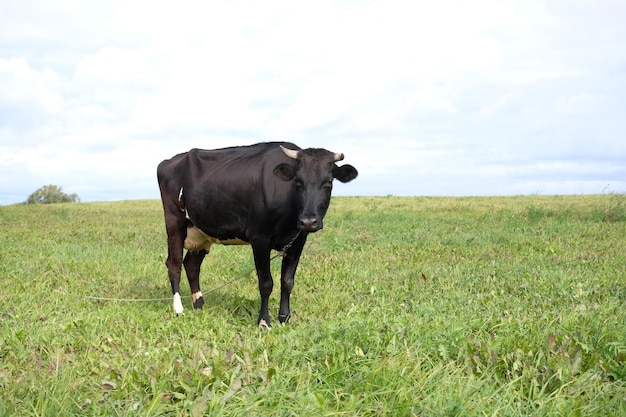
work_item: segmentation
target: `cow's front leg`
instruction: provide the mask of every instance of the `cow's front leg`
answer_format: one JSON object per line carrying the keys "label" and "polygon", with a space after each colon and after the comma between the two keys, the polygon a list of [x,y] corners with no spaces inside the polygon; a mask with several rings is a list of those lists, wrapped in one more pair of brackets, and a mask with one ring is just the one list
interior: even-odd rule
{"label": "cow's front leg", "polygon": [[295,274],[303,247],[306,241],[306,234],[302,234],[287,252],[283,259],[281,269],[281,293],[280,306],[278,314],[279,323],[286,323],[290,317],[290,295],[294,286],[295,281],[294,280]]}
{"label": "cow's front leg", "polygon": [[200,289],[199,279],[201,263],[208,252],[205,250],[192,250],[187,252],[183,262],[190,287],[192,296],[193,305],[194,309],[201,309],[204,304],[202,293]]}
{"label": "cow's front leg", "polygon": [[265,243],[261,244],[257,243],[252,245],[252,247],[258,280],[259,294],[260,292],[261,304],[258,319],[258,326],[269,328],[270,327],[269,304],[269,298],[273,289],[273,281],[270,269],[270,249],[269,244]]}

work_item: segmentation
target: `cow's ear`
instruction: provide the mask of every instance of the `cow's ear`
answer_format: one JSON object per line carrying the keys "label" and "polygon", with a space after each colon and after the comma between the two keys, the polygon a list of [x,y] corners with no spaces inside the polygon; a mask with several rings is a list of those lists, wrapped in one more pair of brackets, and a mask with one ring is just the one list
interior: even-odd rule
{"label": "cow's ear", "polygon": [[286,163],[282,163],[275,167],[273,171],[274,175],[282,180],[286,181],[290,181],[294,178],[297,171],[295,167]]}
{"label": "cow's ear", "polygon": [[358,176],[358,171],[351,165],[348,164],[340,166],[334,165],[333,170],[333,177],[344,183],[348,182],[354,179]]}

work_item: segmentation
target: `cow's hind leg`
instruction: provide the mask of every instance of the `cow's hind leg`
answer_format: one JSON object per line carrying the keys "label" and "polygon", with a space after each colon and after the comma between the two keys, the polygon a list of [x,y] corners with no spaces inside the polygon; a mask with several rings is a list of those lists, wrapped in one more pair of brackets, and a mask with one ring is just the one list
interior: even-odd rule
{"label": "cow's hind leg", "polygon": [[181,301],[180,292],[180,283],[183,260],[183,247],[186,234],[186,219],[180,214],[180,210],[170,204],[164,203],[166,230],[168,238],[168,257],[166,263],[168,270],[168,275],[171,285],[173,297],[173,309],[177,315],[183,314],[184,309]]}
{"label": "cow's hind leg", "polygon": [[178,315],[182,314],[184,310],[180,295],[180,284],[182,264],[182,246],[179,253],[174,247],[173,249],[170,243],[169,254],[166,263],[168,270],[168,274],[171,285],[173,297],[173,308],[176,314]]}
{"label": "cow's hind leg", "polygon": [[183,262],[191,290],[194,309],[201,309],[204,304],[202,293],[200,289],[199,277],[200,273],[200,268],[204,258],[209,251],[204,250],[189,250],[186,255]]}

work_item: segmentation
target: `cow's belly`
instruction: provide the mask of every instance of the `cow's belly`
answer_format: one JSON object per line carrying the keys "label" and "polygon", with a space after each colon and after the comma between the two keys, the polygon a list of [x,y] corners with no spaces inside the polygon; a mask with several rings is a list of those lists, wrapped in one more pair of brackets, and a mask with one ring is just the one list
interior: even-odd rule
{"label": "cow's belly", "polygon": [[206,234],[196,227],[192,226],[187,228],[187,235],[184,242],[184,248],[187,250],[204,250],[209,251],[212,244],[235,245],[245,245],[250,243],[237,238],[221,240],[210,236]]}

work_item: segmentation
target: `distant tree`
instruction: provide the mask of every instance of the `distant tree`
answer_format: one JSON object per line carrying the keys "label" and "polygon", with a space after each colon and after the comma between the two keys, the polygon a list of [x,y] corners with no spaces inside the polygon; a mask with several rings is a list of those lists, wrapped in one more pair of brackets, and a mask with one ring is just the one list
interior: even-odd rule
{"label": "distant tree", "polygon": [[79,202],[80,200],[77,194],[67,194],[62,191],[62,187],[50,184],[52,185],[46,185],[38,189],[29,196],[26,202],[28,204],[46,204],[70,202]]}

